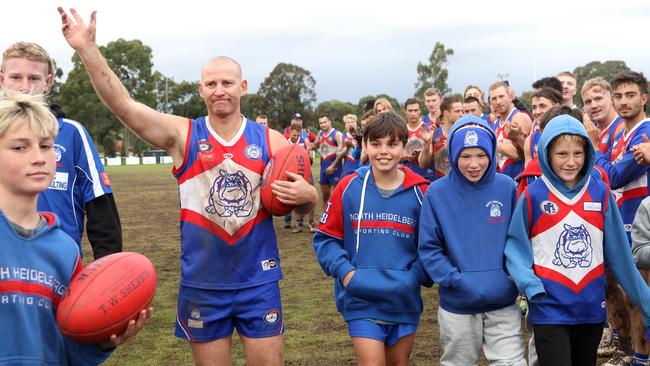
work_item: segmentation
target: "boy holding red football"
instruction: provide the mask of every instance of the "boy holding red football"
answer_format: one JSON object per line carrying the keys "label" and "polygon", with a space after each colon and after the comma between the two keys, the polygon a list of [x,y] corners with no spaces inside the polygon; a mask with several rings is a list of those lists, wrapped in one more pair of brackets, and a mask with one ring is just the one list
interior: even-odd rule
{"label": "boy holding red football", "polygon": [[122,335],[113,335],[107,340],[98,344],[78,344],[64,338],[56,324],[56,309],[72,278],[82,267],[79,249],[74,240],[62,231],[57,216],[47,212],[37,212],[37,195],[48,188],[56,171],[55,153],[53,147],[58,127],[56,119],[39,97],[20,94],[7,96],[0,96],[0,236],[2,240],[2,257],[0,261],[0,323],[14,334],[10,337],[4,337],[0,351],[0,364],[43,365],[96,365],[106,360],[111,354],[111,350],[133,336],[143,328],[152,314],[153,308],[141,310],[137,321],[132,320]]}

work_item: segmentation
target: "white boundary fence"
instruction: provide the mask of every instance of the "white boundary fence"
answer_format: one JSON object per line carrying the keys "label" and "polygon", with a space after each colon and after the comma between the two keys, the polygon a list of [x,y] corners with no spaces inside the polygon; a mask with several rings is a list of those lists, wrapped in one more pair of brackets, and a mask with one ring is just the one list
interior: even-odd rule
{"label": "white boundary fence", "polygon": [[136,165],[142,165],[165,164],[172,164],[172,158],[169,156],[147,156],[142,158],[138,157],[123,157],[105,158],[101,158],[102,164],[105,166]]}

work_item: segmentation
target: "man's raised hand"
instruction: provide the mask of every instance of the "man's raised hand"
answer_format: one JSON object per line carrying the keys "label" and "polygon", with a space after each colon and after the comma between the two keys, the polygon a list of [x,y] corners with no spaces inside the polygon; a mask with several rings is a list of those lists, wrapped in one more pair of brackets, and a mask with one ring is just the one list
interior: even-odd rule
{"label": "man's raised hand", "polygon": [[62,32],[66,40],[73,49],[78,52],[86,47],[90,45],[95,46],[96,26],[96,11],[91,12],[90,22],[87,26],[75,9],[70,9],[70,14],[69,16],[62,7],[58,7],[58,11],[61,15],[62,27]]}

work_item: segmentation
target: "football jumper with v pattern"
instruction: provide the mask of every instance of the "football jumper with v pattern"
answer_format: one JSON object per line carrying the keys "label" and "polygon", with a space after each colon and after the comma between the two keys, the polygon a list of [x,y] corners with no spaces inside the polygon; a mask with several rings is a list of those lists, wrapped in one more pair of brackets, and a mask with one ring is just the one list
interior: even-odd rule
{"label": "football jumper with v pattern", "polygon": [[181,259],[181,285],[198,288],[225,290],[245,288],[259,285],[281,279],[279,255],[271,215],[261,204],[259,191],[263,171],[271,156],[269,133],[267,128],[243,117],[242,126],[231,141],[225,141],[211,128],[206,116],[190,121],[183,166],[172,171],[178,180],[180,201]]}
{"label": "football jumper with v pattern", "polygon": [[603,233],[604,222],[608,201],[608,189],[604,183],[591,177],[582,189],[576,196],[570,199],[556,190],[545,176],[530,185],[525,192],[528,204],[529,230],[534,260],[534,272],[542,281],[547,295],[539,303],[531,302],[529,317],[534,324],[562,324],[595,323],[605,318],[605,309],[601,303],[605,296],[606,280],[604,274]]}

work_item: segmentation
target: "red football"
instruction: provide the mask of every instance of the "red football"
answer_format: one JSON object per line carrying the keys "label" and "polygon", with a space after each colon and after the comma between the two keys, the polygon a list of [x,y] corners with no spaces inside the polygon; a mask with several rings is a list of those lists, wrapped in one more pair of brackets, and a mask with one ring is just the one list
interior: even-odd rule
{"label": "red football", "polygon": [[91,263],[76,275],[72,280],[57,309],[57,322],[63,335],[70,339],[82,343],[96,343],[107,340],[113,334],[121,334],[126,328],[130,320],[136,319],[141,310],[147,308],[151,303],[154,297],[156,288],[156,272],[154,266],[148,258],[140,254],[132,252],[122,252],[103,257]]}
{"label": "red football", "polygon": [[277,180],[288,180],[286,173],[287,171],[301,175],[306,181],[311,181],[311,169],[308,152],[302,146],[295,144],[286,147],[275,153],[267,165],[263,173],[260,191],[262,205],[273,215],[278,216],[284,216],[293,210],[294,206],[282,204],[273,193],[270,185]]}

